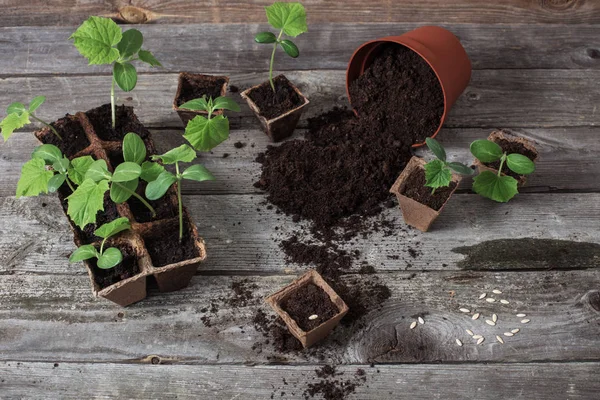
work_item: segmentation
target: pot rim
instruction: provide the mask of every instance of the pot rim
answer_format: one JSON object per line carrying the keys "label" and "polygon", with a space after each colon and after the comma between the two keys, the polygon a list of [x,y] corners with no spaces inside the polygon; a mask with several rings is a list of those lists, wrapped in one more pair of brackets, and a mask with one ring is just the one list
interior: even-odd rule
{"label": "pot rim", "polygon": [[[195,76],[215,78],[223,78],[225,81],[221,88],[220,96],[226,96],[227,92],[227,88],[230,80],[229,76],[221,75],[212,75],[182,71],[183,72],[179,72],[178,79],[178,84],[176,93],[173,99],[172,107],[174,111],[178,112],[182,112],[191,113],[199,115],[205,115],[208,113],[206,111],[198,110],[192,110],[181,108],[177,105],[177,101],[181,95],[183,88],[183,77]],[[213,115],[219,115],[223,114],[223,110],[218,110],[214,112],[213,111]]]}

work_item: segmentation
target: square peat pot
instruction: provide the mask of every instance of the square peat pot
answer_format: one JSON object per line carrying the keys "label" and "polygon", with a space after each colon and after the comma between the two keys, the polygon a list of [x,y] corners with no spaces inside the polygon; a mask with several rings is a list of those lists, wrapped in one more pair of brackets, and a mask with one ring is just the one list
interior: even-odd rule
{"label": "square peat pot", "polygon": [[[493,132],[488,136],[488,140],[498,144],[502,147],[503,151],[507,151],[508,147],[514,145],[522,149],[522,154],[531,159],[535,163],[539,159],[539,154],[532,141],[521,137],[516,136],[510,132],[505,130],[498,130]],[[487,170],[497,174],[499,170],[482,163],[476,158],[474,164],[478,169],[479,174],[480,173]],[[524,186],[527,180],[527,175],[516,175],[512,176],[517,179],[519,187]],[[506,175],[503,172],[502,175]]]}
{"label": "square peat pot", "polygon": [[[214,99],[217,97],[226,95],[229,81],[229,76],[216,76],[200,74],[196,74],[187,72],[180,72],[178,80],[178,87],[173,104],[173,108],[178,114],[184,125],[187,125],[188,121],[199,115],[207,115],[207,111],[193,111],[180,108],[179,106],[186,102],[197,98],[201,98],[205,95],[207,98],[211,97]],[[217,110],[212,115],[221,115],[224,110]]]}
{"label": "square peat pot", "polygon": [[242,92],[241,95],[246,101],[260,122],[262,127],[265,132],[273,142],[278,142],[291,136],[296,127],[305,107],[309,104],[309,100],[300,92],[298,88],[294,85],[283,75],[273,78],[274,82],[279,82],[283,85],[289,86],[300,98],[301,104],[294,108],[280,115],[268,118],[263,115],[264,111],[258,106],[252,98],[252,92],[256,90],[270,85],[269,81],[250,88]]}
{"label": "square peat pot", "polygon": [[[287,325],[288,329],[302,344],[306,348],[323,339],[334,329],[349,310],[346,304],[315,270],[311,270],[305,274],[277,292],[266,298],[266,301]],[[313,284],[324,291],[328,295],[330,300],[338,308],[338,313],[329,319],[309,331],[303,330],[298,324],[282,307],[282,303],[291,295],[302,287],[309,284]]]}
{"label": "square peat pot", "polygon": [[423,232],[427,232],[432,224],[442,211],[450,198],[457,188],[462,176],[455,174],[452,175],[452,181],[456,184],[440,208],[436,210],[404,194],[406,192],[408,179],[414,174],[424,171],[424,166],[426,163],[423,159],[413,156],[397,179],[390,190],[390,192],[396,195],[402,212],[405,223],[418,229]]}

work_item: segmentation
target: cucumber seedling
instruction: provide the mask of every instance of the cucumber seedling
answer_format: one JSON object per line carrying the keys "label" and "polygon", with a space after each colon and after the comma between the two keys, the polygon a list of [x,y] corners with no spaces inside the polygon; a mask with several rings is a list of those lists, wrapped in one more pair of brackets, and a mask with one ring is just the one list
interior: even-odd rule
{"label": "cucumber seedling", "polygon": [[88,59],[90,65],[102,65],[106,64],[114,66],[111,81],[111,112],[112,128],[114,129],[116,124],[115,107],[115,82],[123,91],[128,92],[134,89],[137,83],[137,71],[132,62],[138,60],[153,66],[162,66],[151,52],[141,48],[143,43],[143,36],[141,32],[135,29],[130,29],[125,32],[110,18],[91,16],[68,38],[74,40],[74,45],[83,56]]}
{"label": "cucumber seedling", "polygon": [[263,44],[273,44],[273,48],[270,61],[269,74],[269,82],[274,92],[275,88],[273,81],[273,68],[276,51],[279,45],[290,57],[295,58],[299,57],[299,50],[295,43],[288,39],[282,39],[283,34],[292,37],[296,37],[308,30],[307,26],[305,9],[301,3],[290,3],[276,2],[270,6],[265,7],[267,18],[270,25],[274,28],[280,30],[277,36],[273,33],[268,31],[259,33],[255,36],[255,42]]}
{"label": "cucumber seedling", "polygon": [[474,179],[473,190],[482,196],[500,202],[507,202],[515,196],[518,192],[517,186],[518,182],[514,177],[502,174],[502,170],[505,164],[513,172],[520,175],[527,175],[535,172],[535,164],[527,157],[521,154],[504,152],[500,145],[490,140],[483,139],[472,142],[470,146],[471,153],[482,163],[489,163],[500,160],[500,165],[497,173],[490,171],[483,171]]}
{"label": "cucumber seedling", "polygon": [[227,110],[239,112],[240,108],[238,104],[230,98],[226,97],[218,97],[214,100],[210,96],[207,101],[205,95],[202,98],[191,100],[181,105],[180,108],[196,111],[206,111],[208,116],[198,115],[189,121],[186,126],[184,137],[197,151],[210,151],[229,137],[229,120],[224,115],[217,115],[213,117],[213,112],[217,110]]}
{"label": "cucumber seedling", "polygon": [[175,174],[165,170],[153,181],[147,184],[145,193],[147,198],[151,200],[156,200],[164,196],[168,189],[173,183],[177,183],[177,191],[179,222],[179,240],[183,240],[183,216],[181,190],[183,180],[203,181],[216,179],[214,177],[207,168],[199,164],[193,165],[182,171],[180,169],[179,162],[187,163],[192,162],[196,157],[196,151],[188,145],[184,144],[165,153],[166,154],[152,156],[152,160],[160,160],[163,164],[170,165],[175,164]]}
{"label": "cucumber seedling", "polygon": [[450,186],[452,178],[452,172],[454,172],[463,175],[471,175],[475,172],[471,168],[464,164],[457,162],[448,162],[445,149],[438,141],[432,138],[426,138],[426,144],[436,157],[437,158],[429,162],[424,166],[426,182],[425,186],[432,188],[432,195],[434,194],[437,188]]}
{"label": "cucumber seedling", "polygon": [[95,258],[97,259],[97,267],[101,269],[110,269],[122,262],[123,258],[122,252],[117,247],[111,247],[104,249],[105,244],[108,239],[123,231],[131,229],[130,221],[125,217],[121,217],[103,225],[96,230],[93,234],[103,239],[98,250],[94,245],[84,245],[75,250],[68,260],[72,263]]}
{"label": "cucumber seedling", "polygon": [[45,101],[45,96],[38,96],[33,98],[28,107],[26,107],[23,103],[15,102],[9,105],[7,109],[7,115],[0,123],[0,129],[5,142],[12,136],[14,131],[23,127],[31,123],[30,117],[48,127],[53,133],[57,137],[62,140],[61,136],[53,126],[36,116],[34,113]]}

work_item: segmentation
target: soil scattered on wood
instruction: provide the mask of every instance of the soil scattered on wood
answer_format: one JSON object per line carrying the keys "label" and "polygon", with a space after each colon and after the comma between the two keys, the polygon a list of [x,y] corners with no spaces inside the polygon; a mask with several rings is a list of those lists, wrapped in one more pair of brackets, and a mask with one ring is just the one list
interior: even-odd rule
{"label": "soil scattered on wood", "polygon": [[406,178],[404,189],[401,193],[406,196],[437,211],[440,210],[458,184],[452,181],[448,187],[441,187],[436,189],[434,194],[432,194],[432,188],[425,186],[426,182],[424,169],[418,168]]}
{"label": "soil scattered on wood", "polygon": [[214,100],[221,95],[221,91],[223,86],[226,82],[225,78],[209,76],[191,76],[187,75],[182,77],[182,85],[180,95],[176,101],[177,106],[180,106],[188,101],[206,96],[207,100],[211,96]]}
{"label": "soil scattered on wood", "polygon": [[321,288],[311,283],[309,283],[297,289],[281,302],[281,308],[288,313],[301,329],[307,332],[313,329],[337,315],[340,311],[337,307],[331,300],[328,294]]}
{"label": "soil scattered on wood", "polygon": [[366,372],[362,369],[358,369],[353,378],[343,379],[344,372],[336,372],[336,368],[325,364],[322,368],[315,370],[316,375],[320,380],[314,383],[309,383],[307,388],[303,394],[305,399],[313,398],[319,396],[325,400],[335,400],[344,399],[349,395],[355,392],[356,388],[366,382]]}
{"label": "soil scattered on wood", "polygon": [[303,98],[295,91],[290,82],[284,75],[279,75],[273,79],[275,90],[274,92],[269,81],[265,82],[247,94],[260,110],[260,115],[269,120],[279,116],[300,106],[304,103]]}

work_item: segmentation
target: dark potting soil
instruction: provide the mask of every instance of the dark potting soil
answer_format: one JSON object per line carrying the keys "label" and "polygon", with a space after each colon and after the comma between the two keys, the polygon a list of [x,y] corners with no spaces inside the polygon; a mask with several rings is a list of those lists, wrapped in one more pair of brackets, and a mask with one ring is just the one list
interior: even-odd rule
{"label": "dark potting soil", "polygon": [[260,110],[260,115],[264,117],[268,120],[275,118],[283,114],[300,106],[304,103],[304,99],[296,92],[287,78],[283,75],[279,75],[273,79],[275,90],[274,92],[269,81],[265,82],[247,94]]}
{"label": "dark potting soil", "polygon": [[46,144],[51,144],[57,146],[66,157],[72,157],[77,153],[90,145],[90,143],[83,128],[78,120],[70,118],[71,117],[68,113],[65,118],[62,118],[51,124],[58,132],[62,139],[60,139],[51,131],[43,137],[42,142]]}
{"label": "dark potting soil", "polygon": [[123,258],[122,262],[113,268],[107,269],[101,269],[96,266],[96,259],[90,259],[90,263],[92,267],[94,279],[98,286],[103,289],[118,282],[129,278],[139,273],[139,267],[135,253],[132,247],[128,245],[117,245],[113,247],[119,248],[123,254]]}
{"label": "dark potting soil", "polygon": [[144,241],[154,267],[160,267],[186,260],[199,257],[199,253],[196,247],[194,239],[191,233],[191,228],[184,217],[183,241],[179,242],[179,224],[178,219],[166,222],[160,229],[154,229],[151,233],[144,237]]}
{"label": "dark potting soil", "polygon": [[442,207],[452,193],[457,184],[452,181],[448,187],[437,188],[434,194],[432,194],[432,188],[424,186],[426,182],[424,169],[418,168],[407,177],[404,189],[401,194],[406,196],[437,211]]}
{"label": "dark potting soil", "polygon": [[[295,320],[299,327],[306,332],[313,329],[332,318],[339,313],[339,309],[331,300],[328,294],[321,288],[312,283],[309,283],[300,287],[281,302],[281,308],[289,314],[291,318]],[[317,315],[316,319],[308,319],[313,315]]]}
{"label": "dark potting soil", "polygon": [[108,141],[121,141],[127,133],[132,132],[136,133],[143,139],[147,139],[150,135],[148,130],[139,122],[133,111],[133,107],[122,106],[116,106],[116,125],[114,129],[112,127],[111,108],[110,104],[106,104],[97,108],[90,110],[86,114],[92,125],[97,135],[101,140]]}
{"label": "dark potting soil", "polygon": [[182,78],[182,86],[180,94],[176,101],[177,107],[188,101],[206,96],[207,99],[211,97],[215,99],[221,95],[221,91],[223,86],[227,81],[223,78],[208,76],[204,77],[184,76]]}
{"label": "dark potting soil", "polygon": [[153,207],[156,212],[156,216],[153,218],[150,210],[137,198],[133,196],[126,202],[128,204],[136,222],[143,223],[164,219],[176,217],[178,214],[178,207],[176,203],[171,202],[171,197],[167,195],[157,200],[152,201],[145,198],[145,189],[147,185],[145,182],[140,181],[139,185],[136,191],[141,196]]}
{"label": "dark potting soil", "polygon": [[[502,148],[503,152],[508,154],[517,153],[523,155],[527,157],[533,161],[536,157],[536,153],[531,150],[527,148],[521,143],[516,142],[504,139],[499,139],[495,141]],[[516,179],[518,179],[522,176],[518,174],[509,169],[505,162],[502,168],[502,173],[511,176]],[[498,169],[500,165],[500,161],[493,161],[495,162],[484,164],[491,168]]]}
{"label": "dark potting soil", "polygon": [[321,379],[317,382],[309,383],[307,389],[303,392],[304,399],[314,398],[316,395],[325,400],[337,400],[344,399],[351,394],[355,392],[356,388],[366,382],[366,372],[362,369],[358,369],[352,378],[348,379],[343,379],[344,372],[337,372],[334,366],[326,365],[315,371],[315,375]]}

